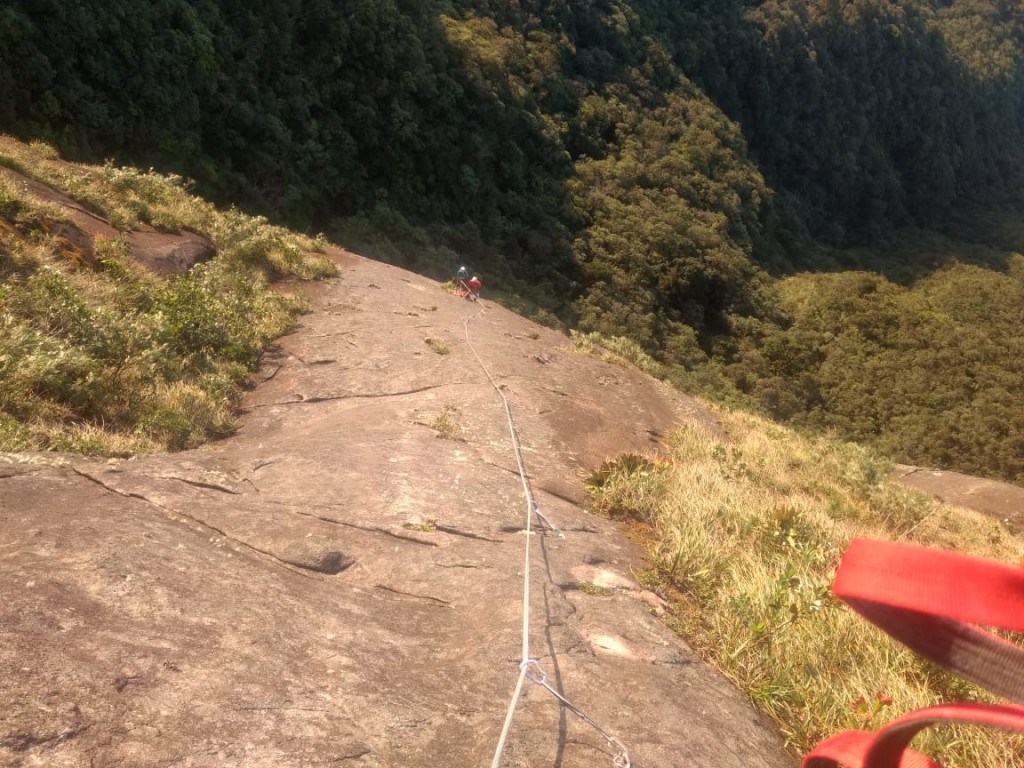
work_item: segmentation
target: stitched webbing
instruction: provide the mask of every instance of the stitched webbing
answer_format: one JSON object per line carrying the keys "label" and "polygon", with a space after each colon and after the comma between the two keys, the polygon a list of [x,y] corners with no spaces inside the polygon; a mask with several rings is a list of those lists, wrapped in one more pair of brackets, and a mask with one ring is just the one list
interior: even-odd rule
{"label": "stitched webbing", "polygon": [[856,540],[847,548],[832,590],[861,615],[916,652],[1000,696],[1024,704],[1024,650],[970,624],[977,623],[1019,631],[1024,630],[1024,570],[990,562],[971,559],[955,553],[890,542]]}
{"label": "stitched webbing", "polygon": [[910,741],[921,731],[936,724],[953,723],[977,725],[1024,731],[1024,707],[1009,705],[971,704],[952,704],[925,708],[893,721],[878,732],[850,731],[836,735],[818,745],[804,760],[803,768],[916,768],[942,768],[925,756],[909,748]]}
{"label": "stitched webbing", "polygon": [[[1019,702],[1024,700],[1024,649],[972,625],[976,623],[1017,631],[1024,631],[1024,569],[968,558],[955,553],[892,542],[856,540],[849,545],[836,576],[833,592],[860,614],[916,652],[999,695]],[[849,731],[823,741],[805,757],[803,768],[942,768],[908,746],[914,736],[922,730],[939,723],[960,723],[1024,731],[1024,706],[959,703],[924,708],[894,721],[877,732]]]}

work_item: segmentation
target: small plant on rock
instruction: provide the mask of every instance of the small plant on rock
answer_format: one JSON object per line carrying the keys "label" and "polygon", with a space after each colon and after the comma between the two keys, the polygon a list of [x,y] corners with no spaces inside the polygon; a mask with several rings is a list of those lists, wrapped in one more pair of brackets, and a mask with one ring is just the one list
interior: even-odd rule
{"label": "small plant on rock", "polygon": [[461,412],[455,406],[449,405],[445,405],[440,412],[429,425],[436,431],[439,437],[446,439],[456,440],[461,439],[463,429],[461,419]]}
{"label": "small plant on rock", "polygon": [[409,530],[413,530],[421,532],[431,533],[437,531],[438,521],[437,516],[429,515],[416,522],[407,523],[404,527]]}
{"label": "small plant on rock", "polygon": [[427,338],[425,341],[426,345],[434,352],[439,355],[448,355],[451,351],[447,343],[443,340],[435,338]]}

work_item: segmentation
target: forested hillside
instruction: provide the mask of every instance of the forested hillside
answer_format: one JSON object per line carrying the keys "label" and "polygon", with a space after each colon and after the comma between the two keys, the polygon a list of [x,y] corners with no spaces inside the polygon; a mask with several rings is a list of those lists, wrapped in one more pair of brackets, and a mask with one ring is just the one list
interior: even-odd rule
{"label": "forested hillside", "polygon": [[233,0],[9,0],[0,6],[0,130],[53,143],[77,159],[128,162],[188,175],[202,193],[297,227],[324,232],[420,270],[443,272],[465,258],[543,319],[637,341],[681,384],[750,404],[780,418],[879,444],[898,458],[1024,480],[1020,417],[1022,268],[1024,185],[1024,10],[1009,0],[468,0],[285,0],[256,4]]}

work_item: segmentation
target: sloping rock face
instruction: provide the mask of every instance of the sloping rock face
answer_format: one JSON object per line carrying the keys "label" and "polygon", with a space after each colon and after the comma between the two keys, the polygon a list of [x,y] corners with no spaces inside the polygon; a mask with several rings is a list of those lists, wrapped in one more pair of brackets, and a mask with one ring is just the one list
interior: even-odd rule
{"label": "sloping rock face", "polygon": [[1003,482],[976,477],[952,471],[931,469],[899,464],[894,467],[891,478],[902,485],[929,493],[945,503],[981,512],[1006,521],[1019,530],[1024,530],[1024,488]]}
{"label": "sloping rock face", "polygon": [[[356,257],[339,255],[342,277],[317,290],[318,309],[266,359],[237,436],[199,450],[132,461],[43,463],[46,457],[10,457],[0,465],[0,766],[97,766],[397,767],[490,766],[521,662],[525,573],[530,583],[528,642],[551,685],[626,746],[637,768],[789,766],[779,738],[721,676],[707,667],[657,619],[658,600],[638,586],[631,571],[644,566],[642,553],[609,522],[583,513],[581,472],[622,451],[657,451],[658,437],[680,419],[711,419],[698,405],[639,373],[575,355],[562,337],[489,303],[458,300],[432,281]],[[500,765],[519,768],[612,766],[616,750],[540,685],[526,684]],[[561,531],[525,530],[526,508],[504,406],[476,355],[509,401],[530,485],[544,516]]]}
{"label": "sloping rock face", "polygon": [[160,232],[146,225],[139,230],[122,233],[102,217],[90,211],[66,195],[10,169],[0,167],[0,173],[13,182],[23,191],[38,199],[55,204],[63,208],[70,221],[52,223],[48,229],[50,235],[64,242],[66,250],[75,252],[82,262],[94,267],[98,265],[95,246],[97,238],[112,239],[122,235],[126,238],[131,256],[137,262],[157,274],[165,276],[186,274],[196,264],[211,260],[216,252],[214,245],[207,237],[193,232]]}
{"label": "sloping rock face", "polygon": [[187,231],[175,233],[167,233],[152,231],[126,233],[132,258],[155,273],[165,276],[186,274],[191,268],[197,264],[212,260],[216,252],[213,243],[203,235]]}

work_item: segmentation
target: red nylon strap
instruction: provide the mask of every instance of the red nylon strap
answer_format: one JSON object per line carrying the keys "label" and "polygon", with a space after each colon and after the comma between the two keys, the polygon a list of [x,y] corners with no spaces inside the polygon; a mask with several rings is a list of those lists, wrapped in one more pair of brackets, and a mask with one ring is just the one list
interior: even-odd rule
{"label": "red nylon strap", "polygon": [[[803,768],[838,768],[842,766],[849,768],[865,768],[867,754],[874,741],[876,733],[864,731],[847,731],[833,736],[817,745],[813,750],[806,755],[802,764]],[[898,768],[943,768],[916,751],[907,749],[902,756]]]}
{"label": "red nylon strap", "polygon": [[1024,632],[1024,569],[971,559],[955,553],[892,542],[856,540],[849,545],[836,576],[833,592],[866,618],[916,652],[1000,696],[1024,704],[1024,650],[968,623],[978,623]]}
{"label": "red nylon strap", "polygon": [[894,721],[876,733],[860,731],[850,731],[833,736],[820,744],[804,758],[803,768],[837,768],[842,765],[848,768],[942,768],[923,755],[907,748],[910,742],[922,729],[941,723],[964,723],[1024,731],[1024,707],[1008,705],[956,704],[931,707],[919,710]]}

